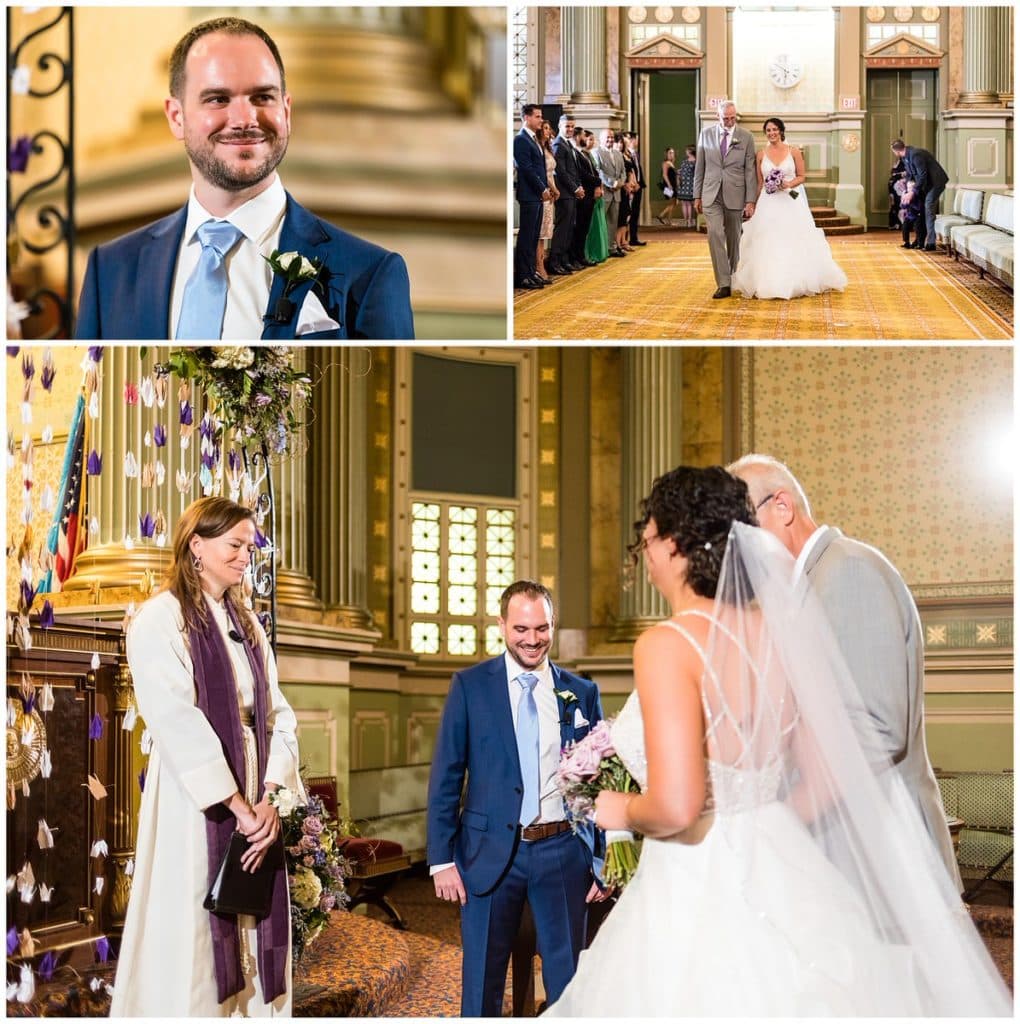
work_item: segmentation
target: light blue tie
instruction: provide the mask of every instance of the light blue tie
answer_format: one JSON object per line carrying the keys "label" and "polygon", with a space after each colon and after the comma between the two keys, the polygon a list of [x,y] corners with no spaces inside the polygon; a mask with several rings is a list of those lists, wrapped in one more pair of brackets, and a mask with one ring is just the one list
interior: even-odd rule
{"label": "light blue tie", "polygon": [[531,673],[524,673],[516,678],[522,690],[518,704],[516,737],[524,791],[519,822],[525,826],[529,825],[539,816],[539,717],[534,692],[539,677]]}
{"label": "light blue tie", "polygon": [[228,284],[225,257],[244,234],[241,230],[228,221],[208,220],[198,227],[196,234],[202,246],[200,258],[186,284],[175,339],[200,340],[220,339],[226,304]]}

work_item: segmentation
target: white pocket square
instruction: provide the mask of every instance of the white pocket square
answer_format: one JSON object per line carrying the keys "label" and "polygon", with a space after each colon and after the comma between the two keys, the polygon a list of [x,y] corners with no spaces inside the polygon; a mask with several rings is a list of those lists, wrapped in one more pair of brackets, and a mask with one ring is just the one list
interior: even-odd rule
{"label": "white pocket square", "polygon": [[295,336],[338,329],[340,325],[328,315],[317,295],[310,289],[306,294],[299,314]]}
{"label": "white pocket square", "polygon": [[583,715],[580,708],[575,708],[574,722],[573,724],[575,729],[590,725],[588,721]]}

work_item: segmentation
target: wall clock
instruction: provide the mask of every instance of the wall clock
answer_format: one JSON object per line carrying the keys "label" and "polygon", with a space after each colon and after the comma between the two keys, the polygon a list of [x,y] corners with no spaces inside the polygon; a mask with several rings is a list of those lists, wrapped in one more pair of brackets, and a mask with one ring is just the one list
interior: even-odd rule
{"label": "wall clock", "polygon": [[803,65],[788,54],[778,54],[769,60],[767,68],[769,77],[773,84],[780,88],[787,89],[796,86],[801,80],[803,73]]}

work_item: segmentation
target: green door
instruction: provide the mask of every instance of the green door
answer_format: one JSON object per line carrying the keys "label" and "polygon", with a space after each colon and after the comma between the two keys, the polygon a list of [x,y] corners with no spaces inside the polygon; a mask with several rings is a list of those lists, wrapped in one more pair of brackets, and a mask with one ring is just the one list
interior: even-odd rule
{"label": "green door", "polygon": [[929,150],[936,155],[937,101],[936,71],[932,69],[870,69],[867,73],[867,119],[866,124],[868,181],[868,223],[870,227],[882,228],[887,226],[888,202],[888,177],[895,160],[890,145],[896,138],[902,138],[907,144]]}

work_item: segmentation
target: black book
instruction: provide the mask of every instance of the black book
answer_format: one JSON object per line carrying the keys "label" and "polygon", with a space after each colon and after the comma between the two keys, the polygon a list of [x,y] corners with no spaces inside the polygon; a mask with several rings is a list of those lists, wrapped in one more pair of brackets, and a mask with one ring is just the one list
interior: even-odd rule
{"label": "black book", "polygon": [[204,909],[223,914],[250,914],[261,919],[270,913],[274,878],[280,859],[281,845],[278,840],[267,852],[262,864],[254,873],[243,870],[241,862],[242,856],[249,847],[248,839],[240,832],[236,831],[232,834],[217,875],[203,903]]}

